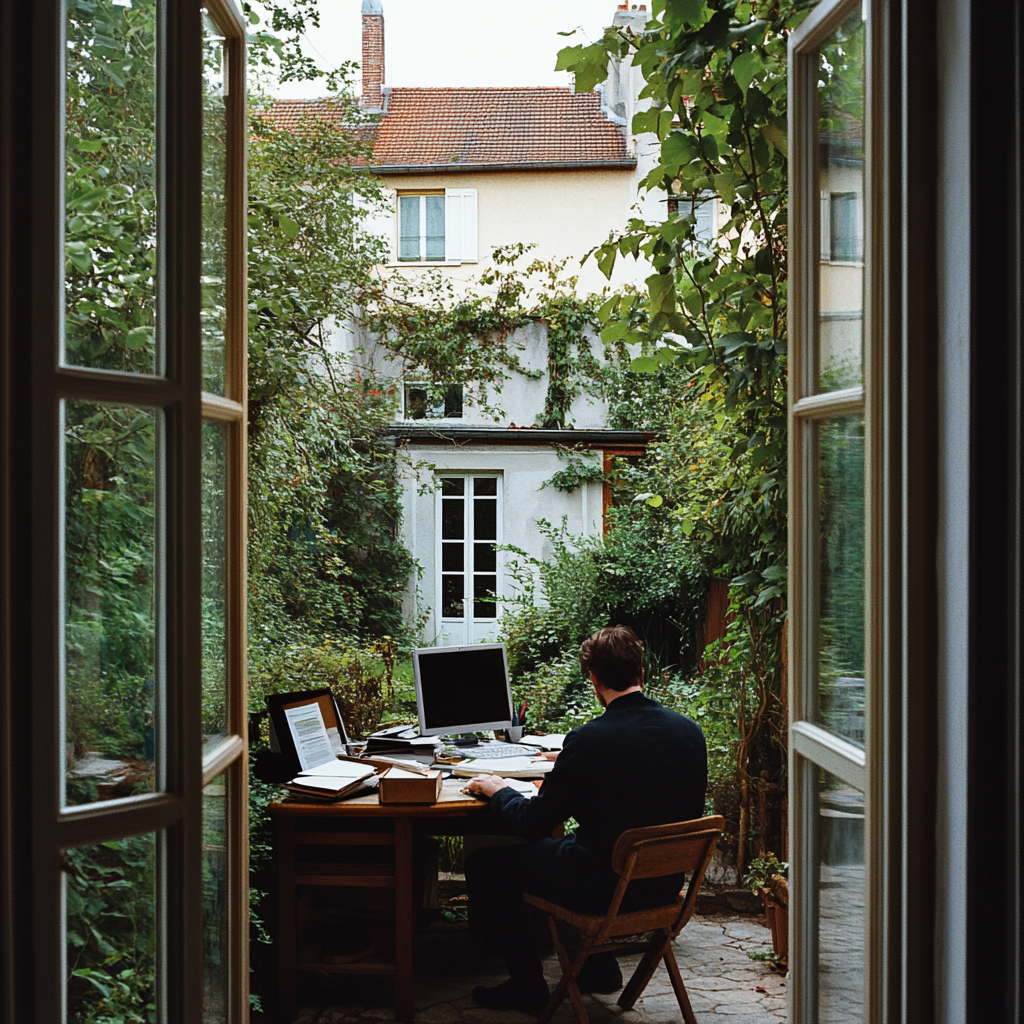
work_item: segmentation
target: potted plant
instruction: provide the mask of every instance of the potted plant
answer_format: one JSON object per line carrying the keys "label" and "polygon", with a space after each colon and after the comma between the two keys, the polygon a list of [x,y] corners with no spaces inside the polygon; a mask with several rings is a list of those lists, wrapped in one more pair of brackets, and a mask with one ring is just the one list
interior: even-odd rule
{"label": "potted plant", "polygon": [[765,857],[756,859],[751,863],[749,872],[743,877],[744,884],[756,895],[761,895],[772,938],[773,949],[777,962],[785,965],[788,955],[788,881],[786,875],[788,864],[779,861],[774,854],[769,852]]}

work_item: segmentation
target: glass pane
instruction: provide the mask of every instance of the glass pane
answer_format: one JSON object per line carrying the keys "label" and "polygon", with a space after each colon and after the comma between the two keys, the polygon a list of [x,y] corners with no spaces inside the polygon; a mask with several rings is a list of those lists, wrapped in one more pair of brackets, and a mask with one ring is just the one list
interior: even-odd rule
{"label": "glass pane", "polygon": [[491,477],[476,477],[474,480],[474,494],[480,496],[497,496],[497,478]]}
{"label": "glass pane", "polygon": [[64,732],[66,748],[66,803],[73,805],[126,796],[155,789],[154,762],[157,740],[156,717],[156,593],[154,583],[158,496],[157,441],[159,413],[151,409],[68,400],[65,405],[64,494]]}
{"label": "glass pane", "polygon": [[420,260],[420,196],[405,196],[399,198],[399,217],[400,221],[399,238],[399,260]]}
{"label": "glass pane", "polygon": [[473,613],[475,618],[497,618],[497,605],[494,600],[497,588],[497,576],[489,576],[476,575],[474,579],[474,609]]}
{"label": "glass pane", "polygon": [[462,418],[463,414],[463,389],[462,385],[450,385],[445,389],[444,396],[444,418]]}
{"label": "glass pane", "polygon": [[228,862],[227,775],[221,775],[203,790],[203,956],[204,990],[203,1024],[219,1024],[227,1021],[229,974],[229,866]]}
{"label": "glass pane", "polygon": [[156,370],[157,220],[157,179],[156,0],[136,0],[131,5],[104,0],[68,0],[66,21],[65,184],[65,360],[79,366],[152,374]]}
{"label": "glass pane", "polygon": [[66,851],[65,894],[67,1017],[68,1022],[148,1022],[156,1020],[157,964],[156,835],[152,833]]}
{"label": "glass pane", "polygon": [[406,398],[405,405],[407,419],[423,419],[427,417],[427,408],[428,398],[427,389],[422,387],[407,387],[405,392]]}
{"label": "glass pane", "polygon": [[819,772],[819,844],[820,860],[818,948],[819,1024],[864,1024],[864,950],[865,930],[864,875],[864,795],[823,770]]}
{"label": "glass pane", "polygon": [[496,566],[497,558],[495,545],[491,543],[478,543],[474,545],[474,570],[477,572],[487,572],[492,573],[496,572]]}
{"label": "glass pane", "polygon": [[203,422],[203,652],[203,732],[205,743],[227,732],[226,697],[227,687],[226,642],[227,602],[226,598],[227,456],[227,440],[224,425],[209,422]]}
{"label": "glass pane", "polygon": [[464,535],[464,503],[462,499],[442,498],[442,539],[462,539]]}
{"label": "glass pane", "polygon": [[819,184],[821,199],[821,258],[819,272],[819,391],[829,391],[863,382],[864,203],[864,54],[865,28],[859,7],[821,49],[819,72]]}
{"label": "glass pane", "polygon": [[445,260],[445,196],[429,195],[425,197],[426,217],[426,260]]}
{"label": "glass pane", "polygon": [[454,478],[448,477],[442,479],[441,484],[442,495],[447,496],[463,495],[465,492],[465,478]]}
{"label": "glass pane", "polygon": [[203,84],[203,267],[202,287],[203,387],[205,391],[221,395],[225,394],[227,311],[227,126],[226,100],[228,91],[227,51],[224,38],[215,22],[204,11]]}
{"label": "glass pane", "polygon": [[864,420],[857,415],[822,422],[816,425],[819,461],[819,642],[818,665],[819,699],[818,722],[841,736],[862,745],[864,740],[864,623],[865,613],[864,574]]}
{"label": "glass pane", "polygon": [[461,574],[457,575],[444,574],[442,578],[442,618],[464,618],[464,578]]}
{"label": "glass pane", "polygon": [[497,540],[497,501],[489,498],[477,498],[474,502],[474,538],[480,540]]}
{"label": "glass pane", "polygon": [[442,570],[448,572],[462,572],[464,568],[464,545],[461,541],[456,543],[446,543],[442,544]]}

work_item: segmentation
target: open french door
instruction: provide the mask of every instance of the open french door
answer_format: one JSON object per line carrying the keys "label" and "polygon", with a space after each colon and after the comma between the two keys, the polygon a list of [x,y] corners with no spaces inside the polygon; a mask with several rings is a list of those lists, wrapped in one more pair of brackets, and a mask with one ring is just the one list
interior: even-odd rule
{"label": "open french door", "polygon": [[248,1021],[247,934],[245,607],[246,240],[245,227],[245,23],[233,0],[27,0],[0,6],[0,576],[0,780],[0,1021],[47,1022],[111,1019],[217,1023]]}

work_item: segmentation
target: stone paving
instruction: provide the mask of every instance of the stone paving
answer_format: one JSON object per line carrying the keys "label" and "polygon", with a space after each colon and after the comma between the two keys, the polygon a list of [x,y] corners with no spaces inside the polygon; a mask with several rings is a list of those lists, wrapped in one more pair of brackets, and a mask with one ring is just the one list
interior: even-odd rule
{"label": "stone paving", "polygon": [[[764,962],[751,960],[748,953],[771,951],[770,934],[762,919],[717,915],[692,918],[676,942],[676,956],[698,1021],[737,1019],[745,1024],[775,1024],[786,1019],[786,979]],[[416,937],[416,1024],[524,1024],[532,1018],[514,1011],[491,1011],[478,1006],[468,994],[476,984],[493,985],[505,978],[502,961],[477,950],[466,927],[426,932]],[[310,991],[296,1024],[355,1024],[361,1022],[394,1020],[392,984],[369,977],[334,978],[312,983],[319,991]],[[592,1024],[660,1024],[682,1020],[665,968],[661,966],[633,1010],[625,1012],[616,1006],[617,995],[584,997]],[[569,1024],[575,1019],[568,999],[553,1018],[554,1024]],[[547,980],[552,988],[560,975],[553,955],[546,963]],[[622,959],[623,975],[628,978],[639,957]]]}

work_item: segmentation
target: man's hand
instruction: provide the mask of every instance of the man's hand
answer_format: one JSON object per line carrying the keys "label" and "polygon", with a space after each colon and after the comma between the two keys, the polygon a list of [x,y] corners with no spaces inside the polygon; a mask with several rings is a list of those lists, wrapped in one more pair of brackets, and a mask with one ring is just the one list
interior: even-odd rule
{"label": "man's hand", "polygon": [[471,795],[489,798],[501,789],[506,788],[506,781],[501,776],[485,774],[473,777],[462,791]]}
{"label": "man's hand", "polygon": [[559,751],[550,751],[546,752],[541,752],[532,758],[533,761],[543,760],[556,761],[559,755]]}

